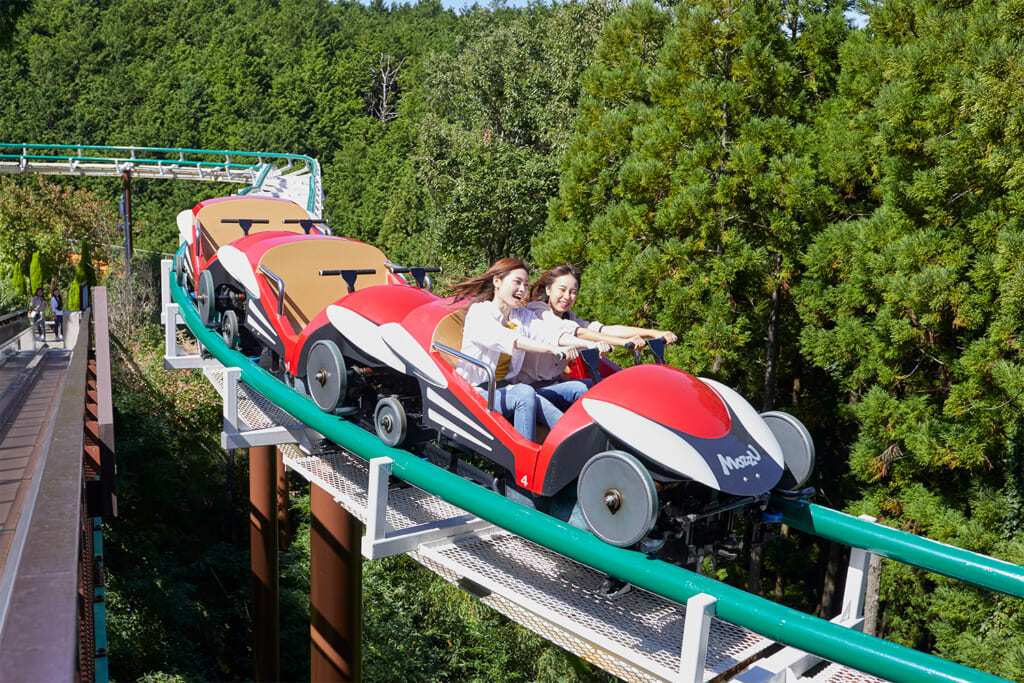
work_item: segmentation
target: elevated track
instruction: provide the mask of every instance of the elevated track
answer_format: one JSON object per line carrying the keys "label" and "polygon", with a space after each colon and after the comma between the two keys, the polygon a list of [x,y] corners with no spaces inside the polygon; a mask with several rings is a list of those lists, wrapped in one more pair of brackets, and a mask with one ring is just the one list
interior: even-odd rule
{"label": "elevated track", "polygon": [[[609,546],[585,532],[513,502],[398,449],[389,448],[372,435],[344,419],[324,413],[307,398],[291,390],[257,364],[225,346],[219,334],[202,325],[192,300],[170,277],[171,261],[164,261],[167,367],[202,367],[225,399],[223,446],[299,444],[285,449],[287,464],[367,523],[363,554],[369,558],[405,551],[459,586],[540,633],[628,680],[743,681],[833,680],[838,681],[997,681],[1002,679],[858,632],[864,596],[848,592],[838,623],[815,618],[634,551]],[[993,572],[1001,577],[992,588],[1016,594],[1024,588],[1024,568],[969,553],[980,573]],[[850,530],[871,530],[897,548],[930,544],[910,535],[833,512],[829,522]],[[643,590],[614,602],[600,598],[594,590],[603,572],[620,577]],[[183,357],[177,343],[177,325],[186,324],[204,352]],[[853,586],[867,571],[868,541],[847,576]],[[797,503],[787,509],[786,519],[797,523],[820,508]],[[390,474],[412,485],[415,492],[390,493],[387,484]],[[391,496],[412,498],[417,517],[402,512],[403,503],[389,504]],[[918,565],[935,571],[936,554],[913,557]],[[988,586],[974,569],[955,572],[960,578]],[[434,517],[424,513],[439,507],[445,510]]]}

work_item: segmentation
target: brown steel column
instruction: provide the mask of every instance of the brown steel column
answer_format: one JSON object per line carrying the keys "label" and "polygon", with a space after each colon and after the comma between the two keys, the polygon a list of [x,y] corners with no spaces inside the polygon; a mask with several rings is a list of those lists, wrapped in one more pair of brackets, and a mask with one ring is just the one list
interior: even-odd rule
{"label": "brown steel column", "polygon": [[278,449],[277,454],[277,506],[279,550],[284,552],[289,549],[291,540],[290,517],[290,491],[287,470],[284,465],[282,452]]}
{"label": "brown steel column", "polygon": [[310,543],[311,563],[311,680],[316,682],[359,681],[361,676],[361,554],[360,549],[362,530],[360,522],[334,500],[330,494],[315,484],[311,486],[311,512],[312,518]]}
{"label": "brown steel column", "polygon": [[259,682],[279,680],[279,616],[277,499],[277,457],[273,445],[249,448],[250,540],[253,597],[254,679]]}

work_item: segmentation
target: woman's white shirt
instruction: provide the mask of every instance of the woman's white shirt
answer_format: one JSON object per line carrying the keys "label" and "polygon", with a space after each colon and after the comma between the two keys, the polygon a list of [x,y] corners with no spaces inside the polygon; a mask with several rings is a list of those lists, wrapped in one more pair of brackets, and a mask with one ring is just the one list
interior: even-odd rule
{"label": "woman's white shirt", "polygon": [[[510,328],[504,325],[502,312],[492,300],[472,304],[467,311],[463,331],[462,352],[496,369],[501,353],[511,357],[506,379],[517,378],[526,353],[514,346],[517,338],[526,337],[544,344],[555,346],[563,330],[543,325],[534,312],[525,307],[518,307],[511,310],[509,316]],[[489,379],[486,371],[476,365],[460,359],[455,370],[472,385],[483,385]]]}
{"label": "woman's white shirt", "polygon": [[[531,301],[527,307],[540,321],[540,325],[548,335],[559,337],[563,334],[575,335],[576,328],[581,327],[599,331],[605,326],[601,322],[581,320],[570,310],[567,318],[560,318],[552,310],[548,303],[541,301]],[[533,383],[561,378],[568,362],[551,354],[532,352],[526,352],[516,381]]]}

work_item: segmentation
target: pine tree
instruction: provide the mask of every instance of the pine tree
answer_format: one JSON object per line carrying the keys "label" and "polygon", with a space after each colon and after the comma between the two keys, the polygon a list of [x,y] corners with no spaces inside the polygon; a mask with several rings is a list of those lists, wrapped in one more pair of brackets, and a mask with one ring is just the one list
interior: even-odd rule
{"label": "pine tree", "polygon": [[12,270],[11,283],[11,289],[14,296],[20,299],[26,297],[25,279],[24,270],[20,260],[16,260]]}
{"label": "pine tree", "polygon": [[[1023,549],[1009,529],[1019,491],[1007,489],[1006,475],[1024,401],[1024,351],[1019,332],[1024,324],[1024,170],[1019,103],[1024,97],[1020,20],[1008,3],[947,5],[928,0],[874,4],[867,30],[858,33],[843,47],[838,97],[818,124],[829,149],[821,154],[826,178],[850,200],[844,214],[817,237],[804,258],[809,277],[797,293],[805,322],[801,346],[810,360],[830,373],[849,396],[848,414],[857,428],[849,462],[865,493],[854,509],[938,540],[1020,562]],[[1024,643],[1014,601],[1003,600],[919,573],[890,569],[883,576],[886,636],[914,645],[930,645],[949,657],[1019,681]]]}
{"label": "pine tree", "polygon": [[31,292],[34,294],[37,290],[44,288],[45,278],[39,252],[34,252],[31,259],[29,276]]}
{"label": "pine tree", "polygon": [[665,12],[637,2],[611,20],[584,81],[586,93],[576,131],[566,156],[558,200],[552,203],[547,231],[535,241],[535,254],[543,266],[566,260],[586,264],[580,307],[598,319],[676,330],[681,341],[670,349],[670,359],[688,370],[723,375],[769,406],[774,403],[783,325],[792,325],[796,314],[786,295],[801,271],[796,256],[825,221],[829,197],[819,186],[811,150],[812,132],[807,124],[814,99],[805,57],[779,29],[780,4],[762,0],[737,4],[719,0],[708,0]]}

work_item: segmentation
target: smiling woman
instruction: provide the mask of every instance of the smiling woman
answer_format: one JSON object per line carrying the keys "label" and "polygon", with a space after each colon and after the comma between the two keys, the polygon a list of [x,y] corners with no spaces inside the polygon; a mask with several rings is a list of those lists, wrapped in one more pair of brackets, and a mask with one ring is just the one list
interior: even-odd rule
{"label": "smiling woman", "polygon": [[558,347],[563,331],[543,324],[531,311],[520,305],[526,297],[529,280],[528,267],[521,260],[506,258],[496,262],[481,275],[454,286],[456,302],[469,299],[471,303],[466,313],[461,351],[465,358],[460,358],[456,371],[483,394],[491,377],[496,381],[495,404],[502,414],[511,417],[517,432],[534,442],[538,416],[550,429],[562,415],[562,411],[586,392],[586,385],[578,381],[559,382],[536,390],[528,384],[516,381],[527,351],[551,356],[574,355],[575,350]]}

